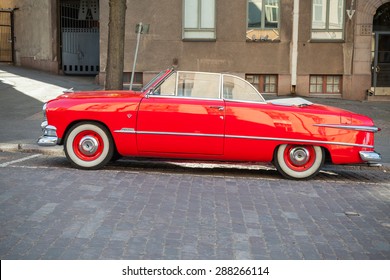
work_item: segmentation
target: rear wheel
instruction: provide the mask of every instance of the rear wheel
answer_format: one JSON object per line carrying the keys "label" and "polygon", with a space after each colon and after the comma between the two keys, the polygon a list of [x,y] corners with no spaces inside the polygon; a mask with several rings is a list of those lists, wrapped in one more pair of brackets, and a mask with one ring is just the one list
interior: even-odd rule
{"label": "rear wheel", "polygon": [[308,179],[316,175],[320,170],[323,165],[325,158],[323,148],[318,146],[302,145],[297,145],[285,144],[278,147],[275,153],[274,159],[274,163],[277,169],[281,174],[287,178],[294,179]]}
{"label": "rear wheel", "polygon": [[114,152],[114,144],[110,133],[104,126],[98,123],[88,122],[82,122],[71,127],[65,138],[64,147],[66,156],[74,166],[84,169],[98,169],[108,163],[112,157]]}

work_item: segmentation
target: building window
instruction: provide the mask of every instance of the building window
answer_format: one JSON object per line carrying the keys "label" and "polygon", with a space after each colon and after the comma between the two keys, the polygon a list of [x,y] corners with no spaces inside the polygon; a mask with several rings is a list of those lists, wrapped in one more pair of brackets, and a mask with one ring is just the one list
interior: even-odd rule
{"label": "building window", "polygon": [[196,40],[215,40],[216,36],[215,27],[215,0],[183,0],[183,39]]}
{"label": "building window", "polygon": [[246,80],[250,83],[261,93],[277,93],[278,78],[277,75],[269,75],[247,74],[246,76]]}
{"label": "building window", "polygon": [[256,41],[266,41],[279,39],[279,28],[280,0],[247,0],[247,12],[248,16],[247,25],[247,40]]}
{"label": "building window", "polygon": [[344,16],[345,12],[344,8],[345,4],[345,0],[312,0],[312,30],[311,35],[312,39],[319,40],[343,40],[344,36]]}
{"label": "building window", "polygon": [[310,78],[310,93],[314,93],[315,94],[319,93],[334,94],[340,94],[341,92],[341,83],[342,77],[339,75],[311,75]]}
{"label": "building window", "polygon": [[[141,72],[135,72],[134,76],[133,85],[133,90],[138,90],[142,88],[143,80],[143,73]],[[123,75],[123,83],[124,87],[128,87],[130,85],[131,79],[131,72],[124,72]]]}

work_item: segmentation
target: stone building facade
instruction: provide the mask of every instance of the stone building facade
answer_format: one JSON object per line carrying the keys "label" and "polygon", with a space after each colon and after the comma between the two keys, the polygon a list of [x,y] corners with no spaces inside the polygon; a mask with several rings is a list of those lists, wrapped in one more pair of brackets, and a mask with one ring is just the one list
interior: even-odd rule
{"label": "stone building facade", "polygon": [[[136,25],[141,22],[149,25],[148,33],[140,36],[139,50],[137,59],[135,81],[140,84],[146,83],[156,72],[174,66],[181,70],[234,73],[248,80],[264,94],[313,96],[359,100],[369,99],[390,100],[390,0],[202,0],[174,0],[166,1],[144,0],[127,0],[124,73],[125,83],[129,82],[137,40]],[[13,18],[13,59],[15,64],[63,74],[82,75],[97,75],[99,82],[104,84],[107,53],[109,0],[1,0],[0,11],[12,13]],[[0,48],[5,39],[0,35]]]}

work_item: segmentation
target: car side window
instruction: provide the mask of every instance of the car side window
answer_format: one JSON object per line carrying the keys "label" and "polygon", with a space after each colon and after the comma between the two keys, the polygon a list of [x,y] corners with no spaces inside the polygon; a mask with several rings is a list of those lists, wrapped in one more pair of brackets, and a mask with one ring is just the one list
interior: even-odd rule
{"label": "car side window", "polygon": [[178,72],[178,81],[177,96],[182,96],[187,97],[198,98],[219,99],[220,85],[220,74],[210,73],[183,72]]}
{"label": "car side window", "polygon": [[220,99],[220,91],[221,75],[216,73],[183,72],[179,71],[179,72],[174,73],[170,76],[158,87],[153,91],[152,95],[168,96],[187,97],[193,98],[216,99]]}
{"label": "car side window", "polygon": [[262,97],[258,92],[251,84],[246,81],[235,76],[229,75],[223,75],[223,98],[228,99],[244,101],[253,101],[260,102],[265,100]]}

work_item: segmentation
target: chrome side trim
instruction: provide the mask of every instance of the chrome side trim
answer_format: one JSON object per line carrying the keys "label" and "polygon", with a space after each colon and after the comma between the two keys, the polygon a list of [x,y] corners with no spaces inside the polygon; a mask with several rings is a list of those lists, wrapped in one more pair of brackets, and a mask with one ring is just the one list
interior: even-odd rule
{"label": "chrome side trim", "polygon": [[213,137],[222,138],[225,136],[222,134],[212,134],[194,133],[185,133],[167,132],[162,132],[144,131],[137,131],[137,134],[144,134],[148,135],[152,134],[157,135],[167,135],[184,136],[188,136],[207,137]]}
{"label": "chrome side trim", "polygon": [[323,127],[335,128],[342,129],[352,130],[361,131],[371,132],[375,133],[379,131],[380,130],[378,127],[372,126],[359,126],[351,125],[333,124],[314,124],[314,126]]}
{"label": "chrome side trim", "polygon": [[167,95],[157,95],[151,94],[150,93],[149,98],[155,98],[178,99],[189,99],[202,100],[217,101],[221,101],[221,98],[209,98],[199,97],[185,96]]}
{"label": "chrome side trim", "polygon": [[359,154],[360,154],[360,158],[364,161],[371,162],[376,162],[381,161],[381,155],[378,153],[371,151],[360,151]]}
{"label": "chrome side trim", "polygon": [[[191,133],[164,132],[150,131],[133,131],[135,132],[122,132],[124,133],[132,133],[148,135],[159,135],[182,136],[208,137],[228,138],[235,139],[247,139],[251,140],[270,141],[278,141],[287,142],[300,143],[315,144],[336,145],[356,147],[367,148],[375,148],[371,145],[360,144],[341,142],[324,141],[318,140],[309,140],[301,139],[283,138],[269,137],[247,136],[233,135],[213,134]],[[114,131],[117,132],[121,132],[123,131]]]}
{"label": "chrome side trim", "polygon": [[134,129],[135,128],[123,128],[119,130],[114,130],[114,132],[119,133],[135,134],[136,133]]}
{"label": "chrome side trim", "polygon": [[370,145],[359,144],[340,142],[325,141],[317,140],[309,140],[301,139],[281,138],[265,137],[247,136],[227,135],[226,134],[226,138],[234,138],[247,139],[260,140],[277,141],[292,142],[296,143],[296,142],[312,144],[320,144],[333,145],[350,146],[357,147],[370,148],[374,148],[374,146]]}

